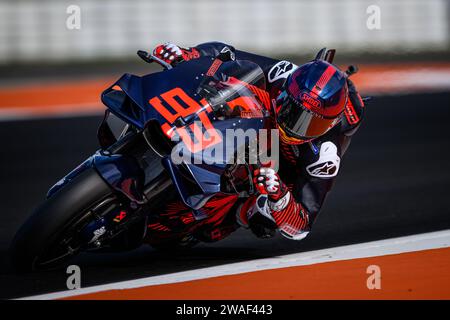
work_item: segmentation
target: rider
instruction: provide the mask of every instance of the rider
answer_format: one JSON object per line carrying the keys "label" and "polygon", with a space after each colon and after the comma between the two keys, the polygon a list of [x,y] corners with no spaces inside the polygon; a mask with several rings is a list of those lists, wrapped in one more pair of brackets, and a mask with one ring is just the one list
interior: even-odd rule
{"label": "rider", "polygon": [[237,60],[249,60],[259,65],[264,72],[267,84],[266,90],[269,94],[273,107],[272,113],[275,128],[279,129],[281,154],[278,173],[268,167],[261,167],[254,172],[256,186],[261,196],[249,198],[237,208],[237,220],[240,225],[250,229],[260,238],[272,237],[276,230],[289,239],[300,240],[307,235],[320,210],[326,196],[333,185],[341,164],[341,159],[349,144],[352,136],[360,125],[364,111],[364,103],[347,74],[325,60],[318,58],[299,67],[288,61],[282,61],[238,50],[227,44],[216,42],[211,42],[185,49],[171,43],[167,43],[157,46],[153,52],[155,56],[174,66],[182,62],[205,56],[215,57],[225,51],[231,51]]}

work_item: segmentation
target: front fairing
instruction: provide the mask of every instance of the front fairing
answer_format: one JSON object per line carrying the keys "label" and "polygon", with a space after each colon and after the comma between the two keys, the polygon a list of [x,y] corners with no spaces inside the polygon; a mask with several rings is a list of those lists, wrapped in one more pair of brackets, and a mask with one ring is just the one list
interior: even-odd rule
{"label": "front fairing", "polygon": [[126,74],[103,93],[102,99],[112,112],[127,122],[140,129],[144,129],[151,123],[157,123],[166,139],[172,141],[173,151],[181,150],[184,160],[177,162],[168,153],[163,161],[184,203],[195,210],[201,208],[213,194],[224,191],[220,183],[224,173],[232,160],[229,156],[244,148],[248,140],[238,138],[231,151],[226,143],[227,131],[231,129],[237,134],[253,130],[258,134],[259,130],[269,126],[268,95],[265,91],[265,80],[263,72],[257,65],[247,61],[235,61],[223,62],[214,75],[206,75],[213,61],[209,58],[202,58],[183,63],[175,68],[141,77]]}
{"label": "front fairing", "polygon": [[[158,98],[165,107],[165,101],[161,99],[161,95],[166,95],[173,90],[178,88],[190,98],[198,104],[200,109],[204,103],[202,101],[203,97],[199,94],[199,89],[207,77],[206,74],[211,64],[211,58],[205,57],[183,63],[172,69],[154,73],[140,77],[132,74],[125,74],[116,82],[102,93],[102,102],[110,109],[112,113],[138,128],[143,129],[151,121],[155,120],[161,125],[168,122],[167,118],[171,115],[176,116],[178,110],[174,110],[169,106],[168,113],[163,115],[150,101],[154,99],[153,102],[158,101],[154,98]],[[230,75],[257,86],[265,88],[265,84],[264,75],[261,69],[254,63],[247,61],[232,61],[228,62],[224,62],[216,73],[218,75]],[[187,107],[183,104],[180,108]]]}
{"label": "front fairing", "polygon": [[[176,68],[146,75],[142,77],[130,74],[125,74],[115,83],[109,88],[102,93],[102,102],[115,114],[138,128],[143,129],[149,121],[155,120],[161,125],[168,121],[148,102],[153,98],[158,96],[175,88],[183,88],[183,91],[195,99],[194,93],[201,81],[201,74],[206,72],[208,67],[203,58],[202,60],[195,63],[187,63],[181,64]],[[127,96],[133,102],[132,107],[124,101]],[[119,95],[122,99],[115,99],[115,95]]]}

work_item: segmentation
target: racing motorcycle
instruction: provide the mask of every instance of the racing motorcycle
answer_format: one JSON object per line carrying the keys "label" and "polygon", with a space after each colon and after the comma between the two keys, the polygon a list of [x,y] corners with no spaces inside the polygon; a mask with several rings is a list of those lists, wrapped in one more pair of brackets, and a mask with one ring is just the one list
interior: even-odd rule
{"label": "racing motorcycle", "polygon": [[[175,68],[145,51],[138,51],[138,55],[147,62],[160,64],[164,70],[143,76],[125,74],[101,94],[101,100],[107,108],[97,133],[100,149],[49,189],[46,199],[34,212],[16,234],[10,250],[12,262],[17,270],[29,271],[56,267],[82,251],[116,251],[131,250],[145,243],[161,249],[192,245],[199,241],[213,241],[222,237],[224,230],[217,227],[232,218],[230,210],[237,201],[255,193],[252,181],[252,167],[246,160],[241,163],[226,160],[231,152],[223,152],[223,161],[190,161],[223,143],[226,129],[261,129],[270,127],[268,95],[261,88],[265,88],[265,78],[260,67],[249,61],[235,60],[232,52],[224,50],[216,58],[206,57],[184,62]],[[241,141],[233,144],[232,154],[245,149],[249,141]],[[174,149],[183,154],[183,161],[174,161]]]}

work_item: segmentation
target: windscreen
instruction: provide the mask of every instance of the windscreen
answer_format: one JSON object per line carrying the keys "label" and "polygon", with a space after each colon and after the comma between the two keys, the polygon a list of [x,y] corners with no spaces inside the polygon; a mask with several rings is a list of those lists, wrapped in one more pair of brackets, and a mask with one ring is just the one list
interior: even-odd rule
{"label": "windscreen", "polygon": [[213,76],[206,76],[196,92],[208,102],[208,107],[211,107],[215,114],[219,119],[224,118],[240,117],[244,118],[255,117],[263,117],[263,110],[269,107],[269,96],[265,89],[265,78],[262,69],[255,64],[247,61],[234,61],[232,62],[224,63]]}

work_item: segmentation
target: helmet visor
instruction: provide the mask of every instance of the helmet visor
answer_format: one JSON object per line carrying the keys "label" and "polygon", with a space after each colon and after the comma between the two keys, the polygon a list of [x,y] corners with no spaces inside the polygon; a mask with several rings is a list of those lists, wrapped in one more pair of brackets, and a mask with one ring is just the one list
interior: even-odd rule
{"label": "helmet visor", "polygon": [[327,119],[309,110],[299,102],[293,99],[287,94],[283,94],[283,97],[280,102],[281,106],[277,113],[277,121],[282,130],[289,136],[299,139],[303,139],[303,140],[315,138],[320,136],[327,132],[336,122],[336,118]]}

